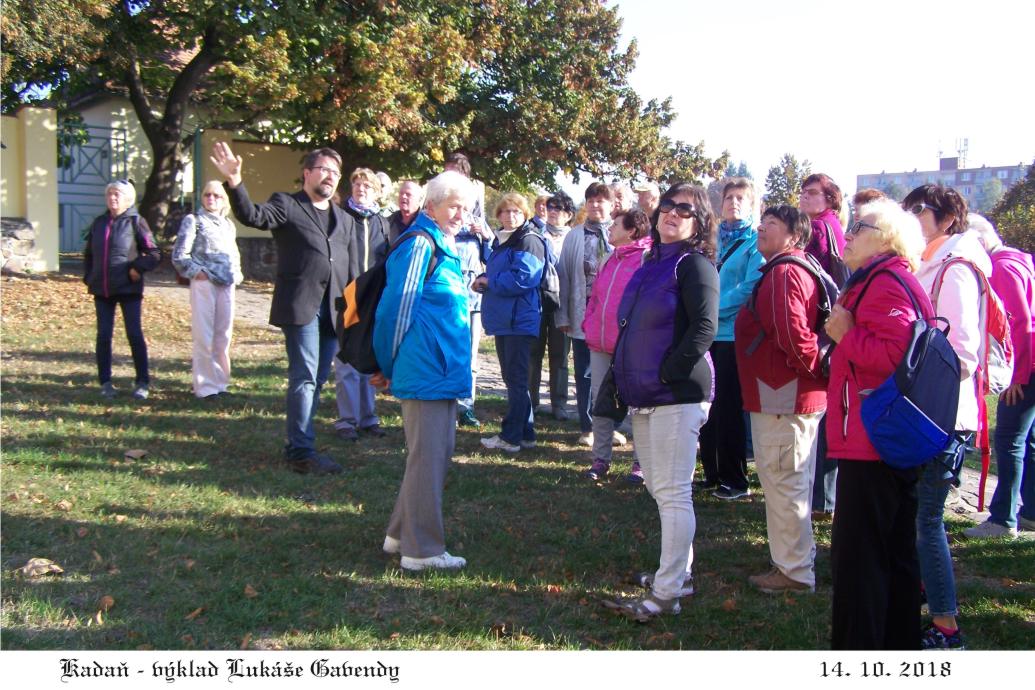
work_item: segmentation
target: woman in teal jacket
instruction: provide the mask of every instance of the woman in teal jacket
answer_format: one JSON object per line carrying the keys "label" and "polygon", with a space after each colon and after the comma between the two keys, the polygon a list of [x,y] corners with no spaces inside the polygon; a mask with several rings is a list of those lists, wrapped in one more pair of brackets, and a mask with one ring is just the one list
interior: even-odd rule
{"label": "woman in teal jacket", "polygon": [[408,454],[404,476],[382,548],[387,553],[401,555],[401,568],[411,571],[463,568],[467,561],[446,552],[441,504],[445,477],[455,446],[457,398],[467,395],[471,387],[468,293],[453,239],[463,226],[463,215],[473,196],[472,182],[458,172],[446,171],[429,181],[425,205],[386,262],[387,282],[375,315],[373,346],[381,371],[370,378],[375,386],[390,385],[393,394],[400,399]]}
{"label": "woman in teal jacket", "polygon": [[698,489],[715,489],[714,496],[724,499],[735,499],[749,494],[746,459],[747,432],[734,348],[734,322],[739,311],[748,300],[761,275],[758,269],[765,262],[757,247],[757,231],[754,226],[753,211],[755,201],[753,183],[745,178],[733,178],[724,185],[722,197],[722,220],[719,227],[718,265],[720,290],[717,334],[710,351],[715,371],[715,395],[709,418],[700,433],[700,448],[704,480],[696,483]]}

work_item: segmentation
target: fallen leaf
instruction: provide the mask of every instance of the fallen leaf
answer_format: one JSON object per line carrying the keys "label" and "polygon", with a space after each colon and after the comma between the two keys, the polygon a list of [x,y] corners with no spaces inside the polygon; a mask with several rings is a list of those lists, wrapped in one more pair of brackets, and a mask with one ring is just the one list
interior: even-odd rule
{"label": "fallen leaf", "polygon": [[437,616],[432,616],[428,619],[432,624],[437,625],[442,625],[446,622],[444,619],[436,615]]}
{"label": "fallen leaf", "polygon": [[99,610],[106,612],[110,610],[114,606],[115,602],[113,597],[109,595],[105,595],[99,600],[98,604]]}
{"label": "fallen leaf", "polygon": [[61,500],[54,506],[59,510],[65,512],[71,511],[73,506],[71,502],[67,500]]}
{"label": "fallen leaf", "polygon": [[89,534],[89,530],[88,529],[84,527],[79,527],[81,528],[78,528],[76,533],[79,538],[84,538]]}
{"label": "fallen leaf", "polygon": [[194,646],[194,637],[190,634],[186,634],[181,637],[181,641],[186,645],[190,646]]}
{"label": "fallen leaf", "polygon": [[103,618],[102,611],[98,610],[92,620],[98,625],[103,625],[104,621]]}
{"label": "fallen leaf", "polygon": [[114,516],[116,523],[122,523],[126,521],[128,519],[126,515],[119,514]]}
{"label": "fallen leaf", "polygon": [[109,575],[117,575],[121,572],[119,568],[113,564],[108,567],[107,571]]}
{"label": "fallen leaf", "polygon": [[790,596],[786,596],[784,599],[784,603],[787,605],[792,606],[798,604],[797,600]]}
{"label": "fallen leaf", "polygon": [[19,499],[19,493],[15,492],[10,494],[6,497],[6,500],[11,502],[20,500]]}
{"label": "fallen leaf", "polygon": [[103,562],[103,559],[101,555],[95,550],[92,553],[93,557],[96,562]]}
{"label": "fallen leaf", "polygon": [[245,634],[240,645],[239,649],[243,650],[247,649],[252,638],[252,633],[249,632]]}
{"label": "fallen leaf", "polygon": [[258,592],[249,584],[246,584],[244,588],[244,595],[249,598],[254,598],[258,596]]}
{"label": "fallen leaf", "polygon": [[184,564],[183,562],[184,567],[188,570],[192,570],[194,567],[196,563],[193,559],[185,559]]}
{"label": "fallen leaf", "polygon": [[193,620],[199,616],[203,611],[205,607],[198,607],[187,615],[184,619],[185,620],[189,621]]}
{"label": "fallen leaf", "polygon": [[400,639],[401,635],[399,632],[394,632],[389,635],[389,639],[392,640]]}
{"label": "fallen leaf", "polygon": [[722,609],[728,612],[733,611],[736,607],[736,603],[734,599],[730,598],[725,600],[722,604]]}
{"label": "fallen leaf", "polygon": [[139,460],[148,455],[148,451],[141,449],[133,449],[125,452],[124,455],[125,458],[131,460]]}
{"label": "fallen leaf", "polygon": [[547,585],[547,594],[561,594],[562,590],[561,586],[553,584]]}
{"label": "fallen leaf", "polygon": [[38,558],[31,558],[21,569],[22,574],[28,577],[38,577],[53,574],[61,574],[64,572],[63,568],[56,563],[49,559],[36,557]]}
{"label": "fallen leaf", "polygon": [[1006,587],[1011,588],[1019,584],[1015,580],[1008,578],[1001,578],[1001,584]]}

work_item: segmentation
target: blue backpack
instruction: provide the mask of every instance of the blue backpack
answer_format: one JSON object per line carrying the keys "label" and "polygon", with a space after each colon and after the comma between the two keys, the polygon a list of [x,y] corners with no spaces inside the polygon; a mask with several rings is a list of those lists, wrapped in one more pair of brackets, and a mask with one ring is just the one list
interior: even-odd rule
{"label": "blue backpack", "polygon": [[[870,441],[885,463],[897,469],[907,469],[924,465],[946,449],[952,439],[956,421],[960,384],[960,361],[947,338],[950,323],[942,317],[925,318],[918,302],[906,282],[894,272],[878,270],[872,274],[889,273],[898,281],[909,296],[918,318],[913,322],[910,342],[895,372],[877,388],[862,391],[861,419]],[[869,285],[868,281],[855,304],[859,304]],[[943,322],[944,329],[934,322]]]}

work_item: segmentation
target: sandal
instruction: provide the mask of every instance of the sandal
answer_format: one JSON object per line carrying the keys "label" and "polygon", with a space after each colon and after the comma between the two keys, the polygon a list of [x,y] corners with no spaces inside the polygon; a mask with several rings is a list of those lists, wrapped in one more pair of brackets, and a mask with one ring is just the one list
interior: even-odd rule
{"label": "sandal", "polygon": [[605,607],[615,612],[639,623],[646,623],[662,615],[678,615],[681,610],[678,598],[668,600],[657,598],[652,592],[643,597],[623,600],[606,600],[602,602]]}
{"label": "sandal", "polygon": [[[652,590],[654,581],[655,572],[639,572],[633,579],[633,583],[645,589]],[[692,574],[687,574],[683,582],[680,590],[677,596],[680,598],[693,595],[695,592]]]}

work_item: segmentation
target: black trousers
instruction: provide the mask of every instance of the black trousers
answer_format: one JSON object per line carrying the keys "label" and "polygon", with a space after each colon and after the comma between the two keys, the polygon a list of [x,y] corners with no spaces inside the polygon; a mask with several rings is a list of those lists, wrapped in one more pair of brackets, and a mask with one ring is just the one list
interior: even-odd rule
{"label": "black trousers", "polygon": [[882,462],[847,460],[840,460],[837,481],[837,506],[833,519],[831,558],[833,590],[831,647],[835,650],[919,650],[921,628],[920,573],[916,548],[917,470],[896,470]]}
{"label": "black trousers", "polygon": [[715,373],[715,396],[708,419],[701,430],[699,439],[701,458],[705,479],[738,490],[746,490],[748,486],[746,454],[746,429],[743,411],[743,404],[733,342],[717,342],[711,346],[710,351]]}
{"label": "black trousers", "polygon": [[550,403],[554,407],[564,407],[568,401],[568,363],[570,348],[570,338],[553,324],[553,316],[544,314],[541,320],[541,327],[539,336],[532,344],[530,360],[528,384],[533,410],[540,405],[540,390],[544,355],[548,347]]}

